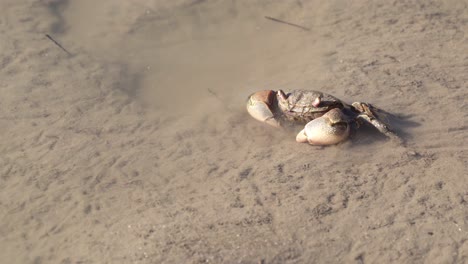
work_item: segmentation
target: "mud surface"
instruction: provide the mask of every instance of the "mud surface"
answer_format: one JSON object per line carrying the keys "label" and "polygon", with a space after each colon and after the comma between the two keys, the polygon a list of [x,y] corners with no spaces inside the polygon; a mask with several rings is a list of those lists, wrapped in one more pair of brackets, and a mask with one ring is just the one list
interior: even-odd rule
{"label": "mud surface", "polygon": [[[0,5],[0,240],[0,259],[9,263],[387,263],[468,263],[467,97],[468,91],[468,1],[250,1],[62,0],[25,1],[1,0]],[[407,142],[404,146],[387,140],[370,127],[361,129],[351,140],[336,146],[317,148],[295,142],[295,131],[273,129],[251,119],[245,111],[246,97],[259,89],[289,90],[299,88],[325,91],[349,102],[358,101],[369,102],[394,114],[390,121]],[[265,15],[304,26],[307,30],[269,20]],[[68,55],[44,35],[49,34],[73,55]]]}

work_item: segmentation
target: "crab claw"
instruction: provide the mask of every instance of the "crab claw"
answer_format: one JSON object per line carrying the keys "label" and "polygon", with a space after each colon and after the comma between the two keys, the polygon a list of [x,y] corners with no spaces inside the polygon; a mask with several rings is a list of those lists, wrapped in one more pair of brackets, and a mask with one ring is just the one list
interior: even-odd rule
{"label": "crab claw", "polygon": [[339,109],[332,109],[324,115],[309,122],[302,131],[298,133],[296,137],[296,141],[302,143],[308,143],[312,145],[331,145],[336,144],[343,141],[348,137],[350,132],[350,128],[345,116]]}
{"label": "crab claw", "polygon": [[254,118],[259,121],[263,122],[275,127],[280,127],[280,123],[276,120],[272,110],[273,105],[275,97],[275,92],[271,90],[266,90],[262,91],[259,91],[252,94],[248,97],[247,108],[248,113]]}

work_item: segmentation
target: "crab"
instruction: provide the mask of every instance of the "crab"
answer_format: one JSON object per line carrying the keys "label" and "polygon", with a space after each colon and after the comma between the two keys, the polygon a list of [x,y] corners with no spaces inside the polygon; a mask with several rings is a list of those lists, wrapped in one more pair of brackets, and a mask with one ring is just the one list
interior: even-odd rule
{"label": "crab", "polygon": [[359,128],[363,123],[367,123],[373,126],[384,135],[392,139],[400,139],[391,128],[385,124],[377,114],[384,111],[374,107],[370,104],[361,102],[355,102],[350,105],[331,95],[319,91],[305,90],[294,90],[288,93],[281,90],[276,91],[270,90],[264,90],[253,93],[249,96],[247,104],[247,111],[255,119],[275,127],[281,127],[291,124],[305,124],[304,129],[300,131],[296,137],[297,142],[306,142],[313,145],[330,145],[340,143],[348,138],[351,130]]}

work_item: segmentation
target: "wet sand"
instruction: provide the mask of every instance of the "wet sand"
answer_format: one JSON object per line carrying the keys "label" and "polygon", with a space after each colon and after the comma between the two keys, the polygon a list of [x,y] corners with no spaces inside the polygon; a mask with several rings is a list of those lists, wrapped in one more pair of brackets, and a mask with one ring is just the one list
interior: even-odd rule
{"label": "wet sand", "polygon": [[[4,0],[0,4],[0,154],[0,259],[9,263],[396,263],[468,263],[467,97],[468,88],[468,1],[238,1],[62,0],[24,1]],[[246,98],[250,93],[262,89],[300,89],[323,90],[350,103],[356,101],[369,102],[394,114],[389,120],[406,142],[403,146],[390,141],[368,126],[360,129],[347,143],[321,148],[295,143],[296,130],[277,130],[255,121],[245,111]],[[265,15],[304,26],[307,30],[269,20]],[[44,35],[49,34],[73,55],[68,55]]]}

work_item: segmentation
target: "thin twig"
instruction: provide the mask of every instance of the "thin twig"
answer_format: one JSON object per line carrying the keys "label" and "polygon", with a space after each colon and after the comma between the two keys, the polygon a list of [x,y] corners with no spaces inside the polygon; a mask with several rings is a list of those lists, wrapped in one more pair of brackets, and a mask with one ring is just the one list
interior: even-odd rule
{"label": "thin twig", "polygon": [[219,100],[222,102],[224,101],[218,96],[218,94],[213,91],[212,90],[208,88],[207,91],[214,96]]}
{"label": "thin twig", "polygon": [[60,48],[70,56],[71,56],[73,55],[60,44],[54,39],[49,35],[47,34],[44,35]]}
{"label": "thin twig", "polygon": [[231,111],[230,107],[226,104],[226,100],[223,100],[217,93],[212,90],[208,88],[207,89],[208,93],[209,93],[215,97],[222,105],[226,110]]}
{"label": "thin twig", "polygon": [[282,20],[267,16],[265,16],[265,18],[273,21],[285,24],[299,28],[306,31],[310,31],[310,29],[306,27],[299,25],[288,22]]}

